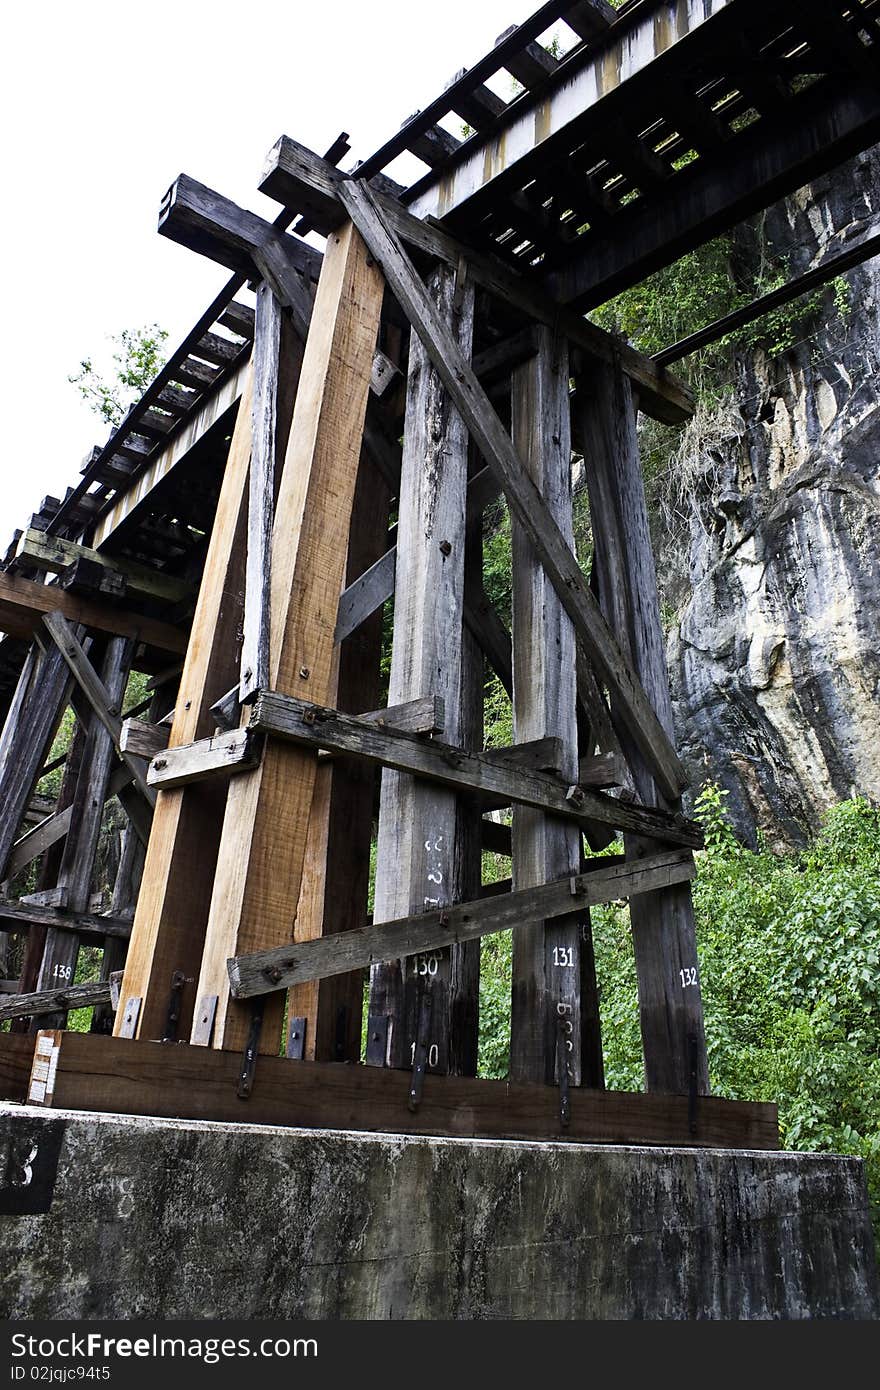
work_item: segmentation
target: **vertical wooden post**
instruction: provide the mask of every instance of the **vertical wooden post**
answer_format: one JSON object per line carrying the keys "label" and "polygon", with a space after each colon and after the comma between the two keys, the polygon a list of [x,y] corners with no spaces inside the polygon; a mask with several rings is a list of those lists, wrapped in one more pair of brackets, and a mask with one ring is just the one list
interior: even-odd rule
{"label": "vertical wooden post", "polygon": [[[123,830],[120,858],[114,882],[110,910],[113,917],[133,919],[135,911],[144,867],[146,848],[130,822]],[[104,940],[104,947],[100,977],[107,981],[112,973],[124,969],[128,944],[124,938],[107,936]],[[93,1009],[91,1031],[97,1033],[112,1033],[115,1012],[108,1006],[99,1006]]]}
{"label": "vertical wooden post", "polygon": [[259,690],[268,686],[270,625],[271,545],[276,475],[276,426],[281,335],[281,306],[271,288],[263,282],[257,290],[253,360],[253,431],[249,486],[245,596],[239,692],[239,703],[250,702]]}
{"label": "vertical wooden post", "polygon": [[[67,890],[67,908],[73,912],[88,912],[93,871],[110,774],[116,756],[111,736],[93,712],[89,709],[82,762],[72,803],[73,812],[56,883]],[[47,935],[37,988],[44,991],[74,983],[80,943],[77,934],[50,929]],[[133,641],[122,637],[112,637],[106,643],[100,674],[114,710],[120,711],[128,678],[133,651]],[[62,1028],[66,1026],[66,1010],[33,1021],[35,1029],[48,1020],[47,1027]]]}
{"label": "vertical wooden post", "polygon": [[[57,812],[63,811],[72,805],[81,766],[86,739],[85,724],[76,721],[64,768],[57,804]],[[34,925],[27,933],[17,992],[26,994],[36,992],[48,928]],[[36,884],[38,890],[48,889],[56,884],[64,849],[64,839],[54,843],[41,857]],[[28,1033],[31,1021],[24,1017],[11,1020],[11,1032]]]}
{"label": "vertical wooden post", "polygon": [[[375,769],[362,760],[337,758],[317,768],[295,931],[296,942],[362,926],[366,918],[375,787]],[[304,1058],[322,1061],[359,1061],[360,1051],[364,972],[356,971],[293,987],[288,993],[288,1018],[305,1018]],[[361,457],[353,507],[346,584],[366,571],[387,549],[390,489],[364,449]],[[381,608],[337,648],[338,670],[334,706],[352,714],[375,708],[380,704],[380,668],[382,637],[382,612]]]}
{"label": "vertical wooden post", "polygon": [[[673,723],[656,579],[636,429],[636,409],[630,382],[620,367],[595,363],[579,378],[578,393],[601,607],[625,654],[629,656],[662,725],[671,739]],[[691,886],[687,883],[632,898],[630,909],[638,982],[647,1089],[681,1093],[689,1090],[694,1069],[699,1092],[708,1093],[708,1072],[697,961]],[[680,808],[662,798],[635,744],[621,724],[618,732],[639,794],[646,804]],[[657,849],[651,842],[630,836],[625,837],[627,857],[639,858]]]}
{"label": "vertical wooden post", "polygon": [[[434,693],[444,699],[444,741],[456,745],[461,740],[462,623],[464,595],[468,440],[467,431],[416,333],[411,334],[399,505],[393,647],[388,699],[391,705]],[[382,773],[374,910],[374,921],[388,920],[454,901],[459,895],[456,859],[456,794],[390,769]],[[392,1067],[410,1067],[416,1044],[423,996],[430,1001],[431,1023],[425,1043],[428,1069],[448,1073],[452,1063],[451,1030],[457,1011],[453,992],[457,973],[450,949],[406,960],[376,964],[371,975],[370,1017],[390,1019],[386,1060]],[[474,295],[472,286],[458,282],[455,272],[443,266],[433,272],[428,289],[466,357],[470,356],[473,326]]]}
{"label": "vertical wooden post", "polygon": [[0,880],[4,879],[7,862],[22,819],[41,769],[56,732],[69,695],[71,679],[61,654],[51,643],[43,653],[34,644],[27,658],[0,739]]}
{"label": "vertical wooden post", "polygon": [[[306,347],[276,510],[272,552],[270,672],[274,690],[325,703],[331,688],[336,611],[344,574],[353,497],[373,357],[385,283],[358,234],[350,224],[329,236]],[[212,1044],[220,1048],[242,1048],[248,1036],[251,1009],[230,999],[227,958],[292,940],[317,763],[312,752],[270,740],[258,769],[235,778],[229,787],[197,996],[218,998]],[[261,1037],[262,1051],[277,1052],[284,995],[267,998]]]}
{"label": "vertical wooden post", "polygon": [[[138,1034],[146,1039],[163,1037],[173,971],[194,977],[198,972],[209,908],[226,790],[210,782],[158,793],[142,881],[126,963],[121,999],[141,998]],[[237,636],[243,608],[247,486],[251,441],[251,377],[250,373],[238,410],[186,656],[169,744],[176,747],[212,733],[215,723],[209,707],[235,684],[239,669]],[[181,1037],[187,1035],[195,1000],[192,985],[182,994]],[[114,1030],[118,1035],[123,1023],[124,1009],[118,1010]]]}
{"label": "vertical wooden post", "polygon": [[[577,913],[514,932],[510,1076],[515,1080],[552,1084],[558,1075],[558,1059],[564,1054],[571,1084],[601,1084],[601,1046],[596,1054],[596,994],[582,996],[582,973],[588,985],[592,955],[589,913]],[[577,783],[578,760],[576,651],[573,626],[520,524],[512,519],[513,715],[517,743],[554,735],[562,740],[565,777]],[[512,437],[518,453],[573,551],[568,351],[566,342],[542,326],[535,357],[512,373]],[[581,870],[580,830],[527,807],[516,806],[513,817],[513,882],[516,889],[531,887]],[[590,1028],[583,1027],[584,1005],[592,1012]],[[584,1057],[588,1038],[594,1052]]]}

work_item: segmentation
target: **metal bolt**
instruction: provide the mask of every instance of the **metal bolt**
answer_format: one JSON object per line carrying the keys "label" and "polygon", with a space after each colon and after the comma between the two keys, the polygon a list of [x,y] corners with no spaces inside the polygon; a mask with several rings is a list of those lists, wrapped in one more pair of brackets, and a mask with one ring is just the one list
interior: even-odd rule
{"label": "metal bolt", "polygon": [[299,671],[299,675],[301,679],[306,680],[310,677],[310,672],[309,668],[302,666]]}
{"label": "metal bolt", "polygon": [[160,770],[167,766],[167,759],[163,758],[155,758],[153,764],[153,765],[156,770]]}
{"label": "metal bolt", "polygon": [[185,703],[185,709],[188,710],[190,709],[192,705],[192,701],[188,699]]}
{"label": "metal bolt", "polygon": [[443,555],[447,556],[451,553],[452,547],[451,543],[447,540],[442,540],[439,545],[440,550]]}

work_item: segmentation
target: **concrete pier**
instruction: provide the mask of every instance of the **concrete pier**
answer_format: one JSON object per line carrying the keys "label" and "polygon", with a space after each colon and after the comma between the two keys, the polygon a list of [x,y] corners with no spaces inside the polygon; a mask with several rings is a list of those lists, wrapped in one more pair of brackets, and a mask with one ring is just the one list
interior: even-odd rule
{"label": "concrete pier", "polygon": [[880,1312],[875,1264],[862,1164],[855,1159],[803,1154],[436,1139],[166,1120],[49,1110],[0,1105],[0,1313],[4,1318],[623,1319],[876,1318]]}

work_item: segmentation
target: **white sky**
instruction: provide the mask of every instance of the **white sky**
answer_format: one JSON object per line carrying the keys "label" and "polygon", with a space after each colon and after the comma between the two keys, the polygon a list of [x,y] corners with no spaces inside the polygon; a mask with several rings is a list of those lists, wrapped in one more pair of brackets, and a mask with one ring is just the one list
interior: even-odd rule
{"label": "white sky", "polygon": [[89,411],[67,379],[85,355],[110,366],[110,334],[156,321],[169,330],[168,350],[174,349],[228,277],[228,272],[156,234],[160,197],[182,171],[269,218],[279,209],[255,190],[266,154],[282,132],[321,152],[345,129],[353,148],[343,167],[372,153],[412,113],[432,100],[458,68],[474,63],[508,25],[524,21],[538,6],[538,0],[337,0],[333,3],[263,0],[139,0],[47,0],[8,8],[4,22],[6,57],[0,93],[0,128],[3,132],[5,311],[2,339],[5,426],[0,493],[0,547],[49,493],[59,496],[78,480],[82,456],[107,437],[107,425]]}

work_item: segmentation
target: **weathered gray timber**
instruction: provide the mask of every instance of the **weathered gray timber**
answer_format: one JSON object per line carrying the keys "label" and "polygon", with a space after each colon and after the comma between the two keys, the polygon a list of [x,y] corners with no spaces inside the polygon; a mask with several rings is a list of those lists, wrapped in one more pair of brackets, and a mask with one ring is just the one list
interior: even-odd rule
{"label": "weathered gray timber", "polygon": [[120,733],[120,751],[150,760],[167,747],[170,735],[170,727],[166,724],[154,724],[144,720],[131,717],[123,720]]}
{"label": "weathered gray timber", "polygon": [[34,928],[45,927],[60,931],[72,932],[87,937],[116,936],[127,939],[130,934],[130,923],[121,918],[89,913],[74,913],[46,907],[31,906],[0,900],[0,922],[7,924],[5,930],[28,931]]}
{"label": "weathered gray timber", "polygon": [[[444,703],[444,737],[451,745],[460,743],[468,456],[468,432],[417,336],[411,335],[398,514],[393,645],[388,699],[392,705],[433,691]],[[382,775],[377,845],[374,918],[378,923],[457,900],[461,895],[456,858],[457,804],[454,790],[420,781],[398,769],[384,769]],[[456,973],[450,951],[439,950],[432,957],[381,961],[370,972],[370,1017],[388,1019],[385,1065],[411,1066],[418,1046],[425,1046],[429,1067],[440,1072],[450,1071],[452,1029],[460,1011],[452,989]],[[464,359],[470,360],[474,311],[474,288],[443,265],[432,273],[429,295]],[[430,1010],[429,1037],[418,1040],[422,1008]]]}
{"label": "weathered gray timber", "polygon": [[443,907],[342,933],[338,936],[233,958],[227,963],[234,997],[245,998],[283,988],[302,980],[314,979],[378,962],[439,951],[450,945],[519,926],[531,931],[543,921],[570,915],[574,911],[694,878],[695,870],[692,856],[684,850],[655,856],[635,864],[619,863],[537,886]]}
{"label": "weathered gray timber", "polygon": [[636,675],[608,628],[578,564],[532,479],[527,475],[507,433],[469,365],[435,307],[394,232],[384,222],[369,188],[355,180],[339,184],[339,196],[375,258],[382,264],[387,281],[418,334],[439,375],[486,461],[495,469],[513,515],[522,526],[575,627],[577,638],[617,700],[621,717],[665,793],[677,796],[687,781],[684,770]]}
{"label": "weathered gray timber", "polygon": [[67,702],[71,682],[63,658],[53,645],[45,653],[33,646],[25,661],[0,741],[0,881],[6,877],[6,866],[24,814]]}
{"label": "weathered gray timber", "polygon": [[[120,856],[110,906],[110,914],[117,919],[131,924],[133,920],[144,867],[146,848],[130,824],[123,830]],[[107,934],[104,939],[100,976],[101,981],[109,983],[112,973],[124,971],[128,938]],[[91,1032],[111,1033],[115,1014],[111,999],[111,1006],[97,1006],[93,1009]]]}
{"label": "weathered gray timber", "polygon": [[247,545],[243,631],[238,698],[240,704],[250,703],[256,691],[269,685],[269,643],[271,576],[271,541],[274,516],[277,402],[281,335],[281,305],[272,290],[265,282],[258,287],[253,358],[254,372],[252,442],[249,477]]}
{"label": "weathered gray timber", "polygon": [[124,576],[128,589],[148,597],[174,602],[184,601],[190,594],[190,587],[185,581],[125,559],[95,551],[71,541],[29,528],[22,536],[16,550],[16,557],[26,565],[60,574],[78,559],[85,558],[100,567]]}
{"label": "weathered gray timber", "polygon": [[155,793],[147,783],[143,761],[126,752],[121,752],[120,743],[122,722],[119,713],[121,697],[113,698],[88,658],[74,630],[61,613],[45,614],[43,621],[59,652],[96,716],[110,736],[116,750],[131,773],[134,784],[151,809],[155,806]]}
{"label": "weathered gray timber", "polygon": [[[595,977],[584,967],[592,964],[589,911],[555,918],[538,927],[524,925],[513,934],[510,1076],[513,1080],[553,1083],[563,1066],[571,1084],[602,1085],[602,1059]],[[518,744],[553,736],[559,745],[560,764],[556,773],[574,785],[578,780],[578,743],[574,628],[520,523],[512,520],[513,728]],[[513,373],[511,441],[569,547],[574,550],[569,407],[569,363],[566,343],[547,329],[540,330],[537,355]],[[549,817],[532,807],[516,805],[513,812],[512,865],[514,890],[527,889],[580,870],[581,834],[577,825]],[[589,1012],[592,1026],[582,1029],[582,1010]],[[590,1056],[584,1054],[586,1038],[594,1043]]]}
{"label": "weathered gray timber", "polygon": [[[5,1319],[315,1319],[332,1325],[342,1319],[509,1320],[522,1324],[522,1347],[535,1349],[535,1321],[875,1319],[880,1311],[863,1164],[859,1159],[810,1154],[514,1141],[493,1142],[230,1125],[6,1106],[0,1116],[0,1142],[14,1160],[36,1148],[31,1212],[0,1216],[4,1257],[0,1274],[0,1311]],[[20,1201],[22,1188],[1,1194]]]}
{"label": "weathered gray timber", "polygon": [[[56,885],[65,891],[67,909],[74,914],[88,911],[95,859],[115,752],[111,735],[95,711],[90,709],[82,761],[71,807],[71,829],[66,838]],[[75,979],[79,948],[77,934],[49,929],[36,989],[44,991],[67,986]],[[117,709],[123,701],[134,648],[130,638],[114,637],[107,640],[100,678],[111,708]],[[65,1027],[66,1012],[47,1015],[47,1027]]]}
{"label": "weathered gray timber", "polygon": [[[666,423],[681,423],[693,414],[693,400],[688,390],[643,354],[599,329],[529,282],[494,256],[484,255],[452,236],[434,222],[422,221],[405,209],[396,197],[371,189],[381,213],[395,233],[412,247],[453,267],[465,261],[470,279],[530,320],[563,331],[571,344],[600,361],[620,360],[640,393],[646,413]],[[343,205],[343,194],[356,180],[347,178],[320,157],[287,136],[282,136],[269,154],[260,185],[261,191],[283,202],[293,198],[313,198],[313,224],[323,231],[341,225],[350,209]]]}
{"label": "weathered gray timber", "polygon": [[388,550],[344,590],[339,601],[335,634],[336,641],[340,642],[357,630],[359,626],[381,607],[394,592],[396,549],[392,547]]}
{"label": "weathered gray timber", "polygon": [[518,802],[586,824],[594,819],[619,829],[631,830],[671,844],[702,848],[703,838],[698,825],[679,814],[617,800],[596,791],[569,785],[557,778],[508,764],[401,731],[386,729],[291,697],[262,691],[254,706],[250,728],[310,746],[348,753],[458,789],[488,796],[497,804]]}
{"label": "weathered gray timber", "polygon": [[261,741],[244,728],[238,728],[178,747],[164,750],[153,759],[147,771],[147,782],[151,789],[167,791],[206,779],[218,776],[239,774],[258,766],[262,750]]}
{"label": "weathered gray timber", "polygon": [[[637,670],[661,722],[671,736],[673,724],[655,570],[638,448],[635,407],[629,382],[622,372],[602,367],[580,379],[579,402],[601,603],[608,621]],[[687,884],[635,901],[630,908],[639,987],[640,1015],[647,1086],[660,1091],[685,1091],[693,1075],[701,1092],[709,1089],[691,890]],[[641,801],[679,809],[679,799],[668,800],[657,787],[650,769],[625,724],[613,693],[612,707]],[[651,847],[638,839],[627,840],[627,854],[636,859]]]}
{"label": "weathered gray timber", "polygon": [[0,1021],[22,1017],[29,1017],[37,1021],[36,1026],[53,1026],[51,1020],[57,1018],[66,1019],[68,1010],[97,1005],[107,1005],[110,1001],[110,986],[108,982],[101,981],[81,984],[67,984],[29,994],[17,994],[0,997]]}

